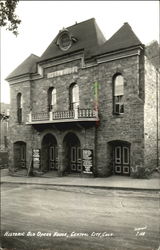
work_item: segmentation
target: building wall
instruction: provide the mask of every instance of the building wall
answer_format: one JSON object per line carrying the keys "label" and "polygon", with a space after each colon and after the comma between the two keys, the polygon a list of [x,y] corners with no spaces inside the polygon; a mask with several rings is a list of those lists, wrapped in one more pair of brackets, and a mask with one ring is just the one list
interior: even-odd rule
{"label": "building wall", "polygon": [[158,106],[158,101],[157,94],[159,86],[158,85],[158,76],[155,68],[147,58],[145,56],[145,94],[144,115],[144,130],[145,146],[144,150],[145,158],[145,166],[148,167],[153,168],[157,166],[157,160],[158,154],[157,156],[158,148],[158,134],[157,136],[158,116],[157,110]]}
{"label": "building wall", "polygon": [[[99,169],[102,174],[107,174],[107,168],[112,160],[110,155],[110,147],[108,142],[115,140],[128,141],[131,145],[131,167],[132,167],[138,164],[143,164],[144,159],[144,155],[143,148],[144,150],[143,129],[143,99],[139,97],[139,86],[143,84],[143,82],[140,82],[139,75],[139,71],[138,58],[136,56],[101,64],[97,69],[97,74],[98,76],[97,81],[99,81],[100,88],[99,103],[100,121],[100,125],[97,129],[97,161]],[[124,110],[125,110],[123,115],[117,115],[119,116],[113,114],[113,102],[112,98],[113,94],[113,75],[118,72],[124,76],[124,95],[125,101]]]}
{"label": "building wall", "polygon": [[[90,136],[86,141],[87,146],[92,145],[91,148],[96,148],[95,156],[96,160],[96,166],[100,175],[107,175],[109,165],[112,160],[109,155],[110,150],[109,141],[118,140],[129,142],[131,145],[131,166],[139,165],[143,165],[144,161],[143,110],[143,79],[140,72],[139,57],[134,56],[113,61],[82,69],[81,67],[77,73],[55,77],[50,79],[46,77],[48,73],[66,68],[70,68],[76,66],[80,66],[80,60],[49,68],[44,72],[45,78],[43,79],[32,82],[32,112],[38,112],[47,111],[47,92],[49,87],[55,87],[57,91],[57,110],[59,111],[68,110],[69,104],[69,87],[72,82],[77,82],[79,86],[80,96],[80,108],[94,108],[94,83],[98,81],[99,87],[99,109],[100,125],[97,129],[90,128],[86,130]],[[124,76],[125,94],[124,92],[125,100],[125,111],[123,115],[118,116],[113,114],[113,77],[116,73],[120,73]],[[91,137],[93,138],[93,142],[89,142]],[[36,142],[38,136],[34,136]],[[62,144],[62,140],[58,143]],[[82,132],[81,137],[84,137]],[[55,133],[59,133],[57,130]]]}
{"label": "building wall", "polygon": [[[23,82],[11,85],[10,86],[11,95],[10,110],[9,129],[10,129],[9,146],[9,164],[11,168],[16,167],[15,165],[14,167],[14,151],[13,153],[14,147],[14,143],[20,141],[22,141],[26,143],[26,166],[28,167],[30,163],[31,159],[31,153],[32,133],[32,127],[25,124],[28,120],[28,115],[30,111],[30,81],[25,81],[27,82]],[[22,122],[21,124],[18,124],[17,119],[17,96],[18,92],[22,94]]]}
{"label": "building wall", "polygon": [[[29,166],[31,158],[32,148],[40,148],[44,134],[51,133],[57,137],[59,156],[59,166],[63,167],[64,164],[63,159],[63,144],[64,136],[69,132],[76,133],[80,140],[82,148],[94,149],[94,161],[98,174],[104,176],[109,174],[109,167],[112,162],[112,148],[110,142],[115,141],[121,141],[129,143],[130,147],[130,161],[131,167],[138,165],[145,165],[146,167],[155,166],[156,162],[156,127],[157,123],[156,118],[156,75],[153,66],[147,61],[145,61],[145,77],[144,79],[143,59],[143,55],[134,56],[94,65],[90,67],[82,68],[80,60],[62,64],[45,69],[43,79],[28,81],[10,85],[11,89],[11,108],[10,127],[11,131],[10,140],[10,165],[13,166],[13,144],[18,141],[24,141],[27,145],[27,166]],[[64,111],[69,109],[69,85],[75,81],[79,85],[80,99],[80,108],[88,108],[93,109],[95,101],[94,92],[94,84],[96,81],[99,85],[99,94],[98,101],[100,122],[97,127],[95,124],[88,126],[83,126],[75,124],[69,127],[65,126],[58,128],[58,126],[46,125],[42,127],[26,125],[31,108],[33,113],[42,112],[48,112],[48,107],[47,92],[49,87],[55,87],[57,92],[57,111]],[[113,76],[117,73],[121,73],[124,78],[124,114],[120,115],[113,115]],[[23,120],[22,124],[17,124],[17,96],[18,92],[22,92],[23,102]],[[78,72],[73,73],[52,78],[47,78],[48,73],[60,70],[67,68],[71,68],[76,66],[78,67]],[[145,79],[145,93],[144,90],[144,81]]]}
{"label": "building wall", "polygon": [[[86,70],[81,69],[81,64],[80,60],[76,61],[59,65],[48,68],[44,71],[44,79],[36,80],[32,82],[31,98],[32,106],[32,111],[33,113],[45,111],[46,113],[48,110],[48,106],[47,93],[50,86],[56,88],[57,106],[57,111],[65,111],[69,110],[69,88],[72,83],[76,82],[79,86],[80,108],[86,108],[93,109],[93,82],[92,77],[94,70],[91,68],[86,71]],[[72,124],[56,125],[45,125],[39,132],[39,126],[35,126],[33,140],[33,147],[41,148],[43,138],[45,135],[50,133],[54,135],[57,141],[58,145],[58,158],[59,166],[63,172],[65,165],[64,154],[65,149],[63,144],[64,138],[67,133],[71,132],[77,135],[81,143],[81,147],[95,150],[95,125],[86,126],[83,124],[77,126],[77,123],[73,122]],[[79,69],[78,72],[72,74],[64,75],[52,78],[47,78],[47,74],[53,72],[69,68],[75,67],[76,65]],[[94,162],[95,160],[95,154],[94,156]]]}
{"label": "building wall", "polygon": [[61,70],[65,68],[71,68],[71,67],[79,65],[80,68],[80,60],[73,62],[51,67],[46,69],[44,72],[44,78],[39,80],[32,81],[32,97],[31,95],[32,109],[33,113],[36,112],[47,112],[48,110],[48,105],[47,92],[50,86],[56,88],[57,104],[57,111],[63,111],[68,110],[69,106],[69,88],[70,84],[74,82],[79,82],[77,83],[81,84],[78,73],[74,73],[73,75],[68,75],[60,76],[52,78],[47,78],[47,74],[52,72]]}

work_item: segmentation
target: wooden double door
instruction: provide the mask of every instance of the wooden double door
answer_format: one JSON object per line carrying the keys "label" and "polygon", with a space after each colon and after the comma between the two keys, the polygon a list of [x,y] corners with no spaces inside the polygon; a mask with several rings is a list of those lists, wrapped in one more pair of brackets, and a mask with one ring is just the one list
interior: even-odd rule
{"label": "wooden double door", "polygon": [[41,166],[42,170],[46,172],[52,170],[57,170],[58,168],[58,148],[56,138],[51,134],[46,134],[43,138],[42,142],[41,155]]}
{"label": "wooden double door", "polygon": [[63,142],[64,156],[64,160],[63,158],[65,169],[65,171],[68,173],[78,173],[82,172],[81,149],[81,145],[80,141],[78,137],[75,133],[69,132],[64,138]]}
{"label": "wooden double door", "polygon": [[114,148],[114,170],[115,174],[124,175],[130,175],[130,149],[128,145],[116,145]]}
{"label": "wooden double door", "polygon": [[26,143],[22,142],[18,142],[14,143],[14,164],[15,168],[25,168],[26,166]]}
{"label": "wooden double door", "polygon": [[[81,149],[80,147],[75,145],[76,146],[71,146],[69,149],[69,157],[68,155],[69,160],[69,164],[70,172],[78,173],[82,171],[81,160]],[[57,145],[53,146],[50,146],[48,149],[48,154],[49,170],[58,170],[58,150]]]}
{"label": "wooden double door", "polygon": [[71,146],[70,151],[70,166],[71,172],[80,172],[82,171],[81,156],[81,148],[78,146]]}

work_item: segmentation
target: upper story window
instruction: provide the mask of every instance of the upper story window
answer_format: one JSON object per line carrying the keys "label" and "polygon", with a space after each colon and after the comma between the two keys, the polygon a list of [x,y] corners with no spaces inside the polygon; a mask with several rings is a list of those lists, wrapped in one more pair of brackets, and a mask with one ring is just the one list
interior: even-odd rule
{"label": "upper story window", "polygon": [[114,79],[113,97],[113,100],[114,110],[113,110],[115,114],[123,114],[124,112],[124,80],[122,75],[119,74],[115,76]]}
{"label": "upper story window", "polygon": [[52,87],[48,89],[48,110],[51,111],[56,109],[56,89]]}
{"label": "upper story window", "polygon": [[19,93],[17,95],[17,121],[18,123],[22,123],[22,95],[23,94]]}
{"label": "upper story window", "polygon": [[70,87],[69,91],[70,97],[70,109],[72,109],[72,110],[79,107],[79,86],[75,83],[71,84]]}

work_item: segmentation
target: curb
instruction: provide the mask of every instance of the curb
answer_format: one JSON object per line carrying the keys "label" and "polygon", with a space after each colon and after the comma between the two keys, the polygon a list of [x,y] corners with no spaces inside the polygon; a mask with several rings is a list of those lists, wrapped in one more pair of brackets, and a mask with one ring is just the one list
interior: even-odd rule
{"label": "curb", "polygon": [[58,187],[56,186],[67,187],[74,187],[89,188],[100,189],[119,190],[136,191],[150,191],[159,192],[160,190],[160,188],[156,189],[142,188],[125,187],[121,187],[105,186],[100,186],[84,185],[68,184],[63,184],[41,183],[34,183],[18,182],[3,181],[1,182],[0,183],[2,184],[6,183],[7,184],[18,184],[29,185],[27,184],[32,185],[38,185],[53,186]]}

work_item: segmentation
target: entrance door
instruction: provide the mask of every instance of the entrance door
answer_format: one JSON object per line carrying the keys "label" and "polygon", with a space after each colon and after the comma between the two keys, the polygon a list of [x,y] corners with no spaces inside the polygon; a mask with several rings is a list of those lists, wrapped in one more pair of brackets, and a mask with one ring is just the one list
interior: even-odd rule
{"label": "entrance door", "polygon": [[81,159],[81,146],[79,138],[73,133],[69,132],[64,138],[63,142],[64,154],[63,163],[64,161],[64,168],[67,173],[78,173],[82,172]]}
{"label": "entrance door", "polygon": [[81,149],[80,147],[72,146],[71,149],[71,171],[76,172],[80,172],[82,171],[81,158]]}
{"label": "entrance door", "polygon": [[43,139],[42,141],[41,154],[41,166],[42,170],[46,172],[52,170],[57,170],[58,168],[58,157],[57,142],[55,137],[51,134],[46,134]]}
{"label": "entrance door", "polygon": [[58,170],[58,153],[57,146],[52,146],[50,147],[49,148],[49,169],[52,170]]}
{"label": "entrance door", "polygon": [[14,164],[16,168],[25,168],[26,166],[26,143],[22,142],[18,142],[14,143]]}
{"label": "entrance door", "polygon": [[115,174],[125,175],[129,175],[130,173],[130,151],[128,146],[120,145],[116,146],[115,145],[114,152],[114,168]]}

